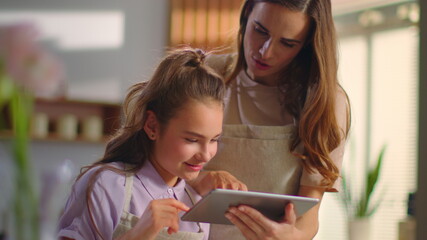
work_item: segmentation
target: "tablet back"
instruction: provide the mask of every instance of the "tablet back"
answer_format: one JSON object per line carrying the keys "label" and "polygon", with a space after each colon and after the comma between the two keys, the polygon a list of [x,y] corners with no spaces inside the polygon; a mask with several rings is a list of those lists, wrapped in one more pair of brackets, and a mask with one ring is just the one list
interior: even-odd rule
{"label": "tablet back", "polygon": [[299,216],[318,203],[319,199],[295,196],[256,192],[221,189],[215,189],[203,198],[186,213],[182,216],[182,220],[187,221],[204,222],[220,224],[232,224],[224,215],[230,206],[248,205],[256,209],[269,218],[275,221],[279,221],[283,219],[285,207],[287,203],[292,202],[294,203],[297,216]]}

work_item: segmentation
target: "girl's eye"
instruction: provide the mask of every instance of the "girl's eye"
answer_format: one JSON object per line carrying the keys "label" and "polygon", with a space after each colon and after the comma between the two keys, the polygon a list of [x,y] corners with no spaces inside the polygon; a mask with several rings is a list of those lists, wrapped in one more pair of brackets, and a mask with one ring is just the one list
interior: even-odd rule
{"label": "girl's eye", "polygon": [[186,141],[192,143],[196,143],[197,141],[197,139],[187,138],[185,138]]}
{"label": "girl's eye", "polygon": [[210,142],[218,142],[219,140],[219,138],[215,138],[210,140],[212,141]]}

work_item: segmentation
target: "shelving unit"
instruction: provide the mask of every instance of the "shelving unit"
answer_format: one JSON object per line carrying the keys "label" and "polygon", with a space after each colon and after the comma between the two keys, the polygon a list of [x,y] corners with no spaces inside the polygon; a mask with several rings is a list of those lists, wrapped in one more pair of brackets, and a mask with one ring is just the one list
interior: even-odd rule
{"label": "shelving unit", "polygon": [[[58,100],[36,99],[34,106],[33,116],[42,115],[46,119],[43,124],[47,124],[44,128],[46,133],[41,136],[34,135],[34,126],[31,126],[32,137],[36,140],[57,141],[79,141],[102,142],[106,140],[120,125],[121,117],[121,107],[119,104],[73,100],[66,100],[64,99]],[[71,131],[75,131],[72,137],[65,137],[60,128],[64,126],[60,123],[66,117],[71,118],[74,123]],[[85,126],[89,118],[97,120],[94,126],[92,122],[92,126],[99,128],[99,133],[95,132],[97,136],[91,137],[85,132]],[[6,115],[5,122],[6,127],[0,131],[0,137],[10,137],[12,134],[10,120],[7,115],[6,109],[2,114]]]}

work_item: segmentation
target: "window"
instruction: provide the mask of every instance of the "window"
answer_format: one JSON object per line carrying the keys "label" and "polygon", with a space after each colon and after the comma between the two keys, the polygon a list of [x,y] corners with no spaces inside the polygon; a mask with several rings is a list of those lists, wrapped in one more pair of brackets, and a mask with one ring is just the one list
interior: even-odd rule
{"label": "window", "polygon": [[[380,1],[346,1],[352,7],[357,6],[357,11],[346,9],[335,17],[339,38],[339,51],[340,57],[339,80],[349,95],[352,106],[352,126],[350,138],[347,145],[343,169],[354,181],[356,191],[361,191],[364,171],[373,163],[382,146],[387,145],[382,171],[374,199],[382,198],[382,204],[371,220],[371,239],[392,240],[397,239],[398,222],[406,216],[406,204],[408,193],[415,191],[416,185],[417,137],[418,45],[419,33],[417,24],[419,16],[417,4],[412,1]],[[171,0],[171,20],[170,45],[189,44],[196,47],[211,48],[227,45],[236,34],[241,0]],[[338,198],[339,194],[327,193],[324,198],[320,212],[320,230],[315,239],[320,240],[346,239],[348,218]],[[371,8],[361,10],[364,4]]]}
{"label": "window", "polygon": [[[367,12],[355,13],[337,17],[337,26],[344,22],[353,31],[340,31],[340,64],[339,75],[342,84],[349,95],[352,106],[352,127],[350,140],[347,146],[343,170],[355,180],[356,190],[360,191],[362,184],[362,173],[366,167],[370,166],[384,144],[387,146],[382,169],[380,180],[374,200],[382,198],[381,205],[371,219],[371,239],[393,240],[398,238],[398,222],[406,217],[407,199],[408,194],[416,190],[417,132],[418,52],[418,43],[419,35],[417,26],[413,23],[417,18],[411,12],[417,9],[414,3],[380,7],[373,10],[381,15],[384,22],[366,26],[351,27],[351,21],[345,22],[355,15],[361,16]],[[340,204],[337,194],[326,194],[321,210],[320,225],[320,231],[316,239],[345,239],[347,227],[347,217]],[[406,18],[402,15],[403,10],[407,12]]]}
{"label": "window", "polygon": [[205,49],[214,49],[220,47],[229,47],[238,32],[239,14],[242,0],[171,0],[171,10],[169,46],[188,45]]}

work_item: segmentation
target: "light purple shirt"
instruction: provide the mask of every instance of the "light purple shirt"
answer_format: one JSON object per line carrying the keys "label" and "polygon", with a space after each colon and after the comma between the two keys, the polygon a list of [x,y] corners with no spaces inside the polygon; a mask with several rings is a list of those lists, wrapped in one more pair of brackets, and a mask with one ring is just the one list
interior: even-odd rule
{"label": "light purple shirt", "polygon": [[[102,235],[104,239],[112,239],[113,233],[120,220],[120,217],[124,206],[125,196],[125,176],[108,170],[103,170],[97,177],[93,188],[92,197],[91,213],[99,231]],[[154,199],[174,198],[184,203],[190,207],[193,205],[190,198],[186,192],[185,187],[189,190],[196,202],[201,198],[190,186],[186,186],[185,181],[181,180],[175,187],[169,187],[148,160],[144,165],[134,176],[132,195],[129,212],[137,216],[141,216],[150,202]],[[86,191],[90,177],[97,167],[89,171],[80,178],[73,186],[71,194],[66,204],[63,215],[60,217],[58,237],[66,237],[78,240],[102,239],[97,233],[91,222],[86,202]],[[193,222],[179,221],[179,231],[198,232],[199,228],[197,224]],[[207,240],[209,233],[209,224],[204,223],[200,223]],[[123,163],[113,163],[112,165],[117,168],[123,169]],[[185,212],[180,212],[181,217]]]}

